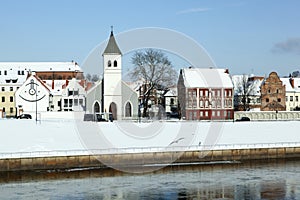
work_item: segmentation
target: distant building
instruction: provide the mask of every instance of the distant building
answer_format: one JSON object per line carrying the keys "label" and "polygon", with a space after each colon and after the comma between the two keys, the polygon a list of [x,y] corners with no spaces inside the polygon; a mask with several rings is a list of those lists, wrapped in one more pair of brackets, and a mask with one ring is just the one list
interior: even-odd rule
{"label": "distant building", "polygon": [[[57,94],[63,90],[56,86],[65,84],[67,80],[70,81],[75,78],[81,80],[83,77],[83,73],[77,63],[72,61],[73,62],[0,62],[0,88],[1,86],[0,95],[1,100],[0,103],[0,117],[14,117],[20,114],[18,111],[30,112],[32,109],[26,110],[28,107],[27,103],[24,102],[20,104],[21,100],[16,104],[16,99],[20,97],[14,93],[25,83],[32,74],[34,74],[33,78],[36,83],[43,82],[44,86],[49,89],[51,98],[48,101],[52,100],[53,93]],[[49,107],[49,101],[48,103],[48,111],[53,111],[56,109]],[[23,103],[26,107],[21,107]],[[39,107],[43,109],[43,106]]]}
{"label": "distant building", "polygon": [[178,82],[178,99],[180,112],[182,118],[189,120],[214,120],[233,119],[233,86],[228,70],[223,69],[207,68],[194,68],[190,67],[190,68],[181,69]]}
{"label": "distant building", "polygon": [[168,92],[164,95],[165,99],[165,112],[171,116],[175,116],[178,115],[178,100],[177,87],[171,87]]}
{"label": "distant building", "polygon": [[280,78],[280,79],[283,83],[285,85],[286,91],[286,110],[289,111],[295,111],[295,110],[299,111],[300,109],[300,78],[295,78],[292,77],[288,78]]}
{"label": "distant building", "polygon": [[128,85],[122,80],[122,54],[118,46],[114,36],[113,31],[111,31],[110,37],[107,46],[102,54],[103,58],[103,79],[98,81],[94,86],[87,91],[87,112],[92,113],[107,112],[111,112],[115,120],[120,119],[127,118],[131,118],[138,115],[138,96],[136,92]]}
{"label": "distant building", "polygon": [[[260,110],[261,106],[261,95],[260,91],[261,83],[262,83],[264,79],[265,78],[261,76],[247,75],[233,75],[232,78],[233,83],[234,87],[234,109],[237,111],[244,111],[249,110],[256,111]],[[242,79],[246,79],[246,81],[243,85],[244,80]]]}
{"label": "distant building", "polygon": [[286,93],[286,87],[280,79],[276,72],[271,72],[267,78],[262,82],[261,89],[261,111],[285,111],[286,109],[286,101],[285,97]]}

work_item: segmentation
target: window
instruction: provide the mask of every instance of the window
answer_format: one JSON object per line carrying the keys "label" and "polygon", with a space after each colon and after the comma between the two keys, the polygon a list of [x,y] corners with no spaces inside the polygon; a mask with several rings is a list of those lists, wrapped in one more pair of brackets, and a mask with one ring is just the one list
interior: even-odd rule
{"label": "window", "polygon": [[209,91],[205,90],[205,96],[208,97],[208,92]]}
{"label": "window", "polygon": [[290,96],[290,101],[293,101],[293,96]]}
{"label": "window", "polygon": [[115,59],[114,63],[114,67],[117,67],[117,61]]}
{"label": "window", "polygon": [[205,102],[205,107],[209,107],[209,103],[207,99]]}
{"label": "window", "polygon": [[72,90],[68,90],[68,96],[72,96],[73,95],[73,91]]}
{"label": "window", "polygon": [[5,91],[5,87],[1,87],[3,88],[0,90]]}
{"label": "window", "polygon": [[5,97],[3,96],[2,98],[2,102],[5,102]]}
{"label": "window", "polygon": [[20,75],[21,74],[19,69],[18,71],[18,75]]}
{"label": "window", "polygon": [[171,98],[170,101],[170,105],[174,105],[174,98]]}
{"label": "window", "polygon": [[79,95],[79,90],[75,91],[74,90],[74,95]]}
{"label": "window", "polygon": [[281,98],[278,98],[277,101],[280,102],[281,102]]}
{"label": "window", "polygon": [[207,118],[208,114],[208,111],[205,111],[205,115]]}
{"label": "window", "polygon": [[224,113],[224,118],[226,116],[227,112],[225,110]]}
{"label": "window", "polygon": [[200,111],[200,117],[203,117],[203,111]]}
{"label": "window", "polygon": [[5,69],[4,74],[5,75],[7,75],[7,71]]}
{"label": "window", "polygon": [[271,92],[269,88],[268,91],[269,95]]}
{"label": "window", "polygon": [[72,107],[73,105],[73,99],[69,99],[69,107]]}
{"label": "window", "polygon": [[14,111],[13,107],[10,107],[10,113],[13,113],[13,109]]}
{"label": "window", "polygon": [[269,102],[269,98],[266,98],[266,102],[268,103]]}
{"label": "window", "polygon": [[203,92],[204,91],[200,90],[200,96],[203,96]]}
{"label": "window", "polygon": [[64,107],[68,107],[68,99],[64,99]]}
{"label": "window", "polygon": [[288,96],[286,96],[286,102],[288,102]]}
{"label": "window", "polygon": [[111,67],[111,61],[109,59],[108,63],[108,67]]}
{"label": "window", "polygon": [[10,91],[13,91],[13,87],[10,87]]}
{"label": "window", "polygon": [[13,102],[13,96],[10,96],[10,102]]}
{"label": "window", "polygon": [[215,111],[212,111],[212,115],[214,118],[215,114]]}
{"label": "window", "polygon": [[298,96],[295,96],[295,101],[298,102]]}
{"label": "window", "polygon": [[0,70],[0,74],[1,76],[1,72]]}
{"label": "window", "polygon": [[74,99],[74,106],[78,106],[78,99]]}
{"label": "window", "polygon": [[276,92],[279,93],[279,90],[277,88]]}
{"label": "window", "polygon": [[21,74],[24,75],[24,71],[22,70]]}
{"label": "window", "polygon": [[203,107],[203,101],[201,100],[199,104],[200,104],[200,107]]}
{"label": "window", "polygon": [[83,99],[79,99],[79,105],[83,105]]}
{"label": "window", "polygon": [[220,90],[217,91],[217,96],[220,97]]}

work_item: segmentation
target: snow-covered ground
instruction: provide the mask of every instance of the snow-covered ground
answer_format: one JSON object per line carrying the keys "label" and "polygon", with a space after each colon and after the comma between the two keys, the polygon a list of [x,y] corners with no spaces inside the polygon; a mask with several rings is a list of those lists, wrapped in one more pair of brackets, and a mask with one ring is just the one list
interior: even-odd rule
{"label": "snow-covered ground", "polygon": [[84,155],[92,153],[110,153],[164,151],[214,149],[268,148],[273,147],[283,147],[300,146],[300,121],[242,122],[162,122],[144,123],[124,122],[104,122],[98,123],[72,119],[55,119],[44,119],[37,123],[33,120],[4,119],[0,120],[0,158],[23,157],[49,156],[68,155]]}

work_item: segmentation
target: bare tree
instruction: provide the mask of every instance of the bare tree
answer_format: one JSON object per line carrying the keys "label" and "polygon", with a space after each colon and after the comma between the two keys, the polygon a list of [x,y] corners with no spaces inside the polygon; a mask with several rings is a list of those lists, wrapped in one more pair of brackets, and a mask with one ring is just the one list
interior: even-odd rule
{"label": "bare tree", "polygon": [[154,90],[163,88],[167,88],[174,85],[177,79],[177,73],[169,60],[165,54],[160,51],[152,49],[147,49],[144,51],[136,51],[132,58],[132,63],[134,64],[134,68],[129,72],[131,79],[135,81],[139,80],[143,80],[144,90],[142,94],[141,103],[143,107],[143,111],[142,116],[145,117],[147,116],[148,102],[150,99],[150,97]]}
{"label": "bare tree", "polygon": [[97,82],[99,80],[99,76],[95,74],[93,75],[92,76],[91,81],[93,82]]}
{"label": "bare tree", "polygon": [[88,73],[85,78],[87,79],[85,80],[91,81],[91,74]]}
{"label": "bare tree", "polygon": [[[251,96],[253,96],[255,92],[255,86],[251,80],[250,82],[248,76],[244,74],[244,75],[240,76],[242,77],[236,81],[236,92],[235,96],[236,96],[238,102],[238,106],[242,108],[243,112],[244,111],[248,110],[250,106],[249,105],[251,100]],[[241,105],[239,105],[240,101],[241,103]]]}

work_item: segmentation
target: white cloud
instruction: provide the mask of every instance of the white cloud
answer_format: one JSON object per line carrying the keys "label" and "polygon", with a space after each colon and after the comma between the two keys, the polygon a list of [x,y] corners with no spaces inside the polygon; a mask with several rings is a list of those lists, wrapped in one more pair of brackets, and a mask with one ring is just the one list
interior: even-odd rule
{"label": "white cloud", "polygon": [[211,10],[210,8],[192,8],[190,9],[182,10],[177,12],[176,14],[180,15],[181,14],[187,14],[192,13],[205,12]]}

